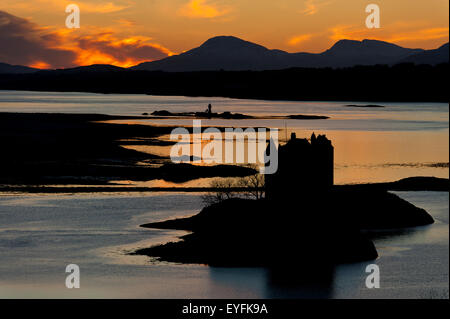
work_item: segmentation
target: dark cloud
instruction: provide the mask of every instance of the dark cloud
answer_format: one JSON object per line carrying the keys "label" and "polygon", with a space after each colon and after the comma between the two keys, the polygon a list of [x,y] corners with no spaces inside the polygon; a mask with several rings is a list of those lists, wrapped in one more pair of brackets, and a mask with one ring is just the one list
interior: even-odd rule
{"label": "dark cloud", "polygon": [[60,37],[57,33],[48,32],[25,19],[15,16],[0,10],[0,62],[24,65],[32,65],[39,62],[43,62],[55,68],[73,66],[77,56],[75,52],[68,50],[53,48],[60,43]]}
{"label": "dark cloud", "polygon": [[[0,62],[30,66],[40,63],[45,63],[54,68],[63,68],[98,63],[107,63],[122,66],[160,59],[168,56],[170,51],[156,44],[148,43],[148,38],[142,37],[123,39],[118,39],[112,32],[78,36],[74,33],[68,33],[46,30],[27,20],[0,10]],[[67,49],[63,49],[68,42]]]}

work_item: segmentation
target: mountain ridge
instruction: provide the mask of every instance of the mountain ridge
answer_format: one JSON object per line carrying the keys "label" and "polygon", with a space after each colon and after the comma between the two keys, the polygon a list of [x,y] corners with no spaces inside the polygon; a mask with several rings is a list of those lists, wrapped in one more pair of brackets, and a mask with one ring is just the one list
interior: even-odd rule
{"label": "mountain ridge", "polygon": [[448,63],[449,59],[449,42],[436,49],[429,50],[406,57],[402,62],[406,63],[425,64],[431,64]]}
{"label": "mountain ridge", "polygon": [[261,45],[232,36],[217,36],[207,40],[197,47],[182,53],[154,61],[144,62],[129,68],[122,68],[111,65],[101,64],[54,70],[44,70],[22,66],[0,63],[0,73],[7,74],[33,73],[40,71],[52,71],[68,73],[93,72],[101,72],[125,70],[137,70],[175,72],[204,71],[248,71],[278,70],[297,67],[304,68],[335,68],[350,67],[358,65],[372,65],[383,64],[392,65],[402,63],[427,64],[433,65],[449,62],[449,44],[447,43],[435,49],[430,50],[405,48],[395,44],[383,41],[371,39],[357,40],[342,39],[333,44],[330,48],[320,53],[313,53],[303,52],[291,53],[277,49],[269,49]]}
{"label": "mountain ridge", "polygon": [[[306,52],[290,53],[276,49],[269,49],[261,45],[231,36],[218,36],[207,40],[198,47],[180,54],[155,61],[142,63],[130,68],[134,70],[162,71],[173,72],[200,71],[210,71],[227,70],[231,71],[252,70],[256,71],[281,69],[295,67],[311,67],[315,68],[330,67],[349,67],[357,65],[396,64],[413,55],[421,54],[433,50],[415,49],[405,48],[395,44],[379,40],[365,39],[361,41],[344,39],[338,41],[330,48],[320,53],[310,53]],[[429,64],[436,64],[432,59],[428,59]]]}

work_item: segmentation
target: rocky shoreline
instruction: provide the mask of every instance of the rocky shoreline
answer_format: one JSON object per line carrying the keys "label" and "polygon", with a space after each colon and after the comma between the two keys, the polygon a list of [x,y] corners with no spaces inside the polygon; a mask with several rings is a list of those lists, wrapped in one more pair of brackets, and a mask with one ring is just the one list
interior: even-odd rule
{"label": "rocky shoreline", "polygon": [[174,127],[110,123],[109,121],[142,119],[142,117],[111,116],[96,114],[0,113],[0,137],[3,142],[0,160],[0,191],[13,191],[18,188],[35,192],[37,186],[46,191],[45,186],[115,186],[110,182],[119,181],[146,181],[158,179],[179,183],[200,178],[219,177],[240,177],[255,174],[255,169],[234,165],[199,166],[187,164],[173,164],[170,158],[149,154],[124,147],[136,145],[170,145],[174,143],[158,140],[160,136],[170,134]]}

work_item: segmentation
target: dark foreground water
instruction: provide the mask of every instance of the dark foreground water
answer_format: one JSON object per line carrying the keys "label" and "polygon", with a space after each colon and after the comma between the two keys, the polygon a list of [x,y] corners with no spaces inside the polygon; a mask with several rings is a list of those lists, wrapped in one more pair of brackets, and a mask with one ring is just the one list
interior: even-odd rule
{"label": "dark foreground water", "polygon": [[[379,259],[374,262],[380,267],[381,289],[367,289],[365,285],[367,262],[340,266],[332,274],[324,274],[314,283],[307,286],[291,283],[305,274],[291,273],[284,277],[284,281],[274,280],[279,275],[260,268],[233,269],[215,268],[202,265],[181,265],[156,262],[147,257],[126,255],[135,249],[170,240],[184,232],[144,229],[137,226],[142,223],[195,214],[203,206],[199,194],[117,194],[31,195],[0,196],[0,298],[191,298],[410,298],[448,298],[449,246],[449,195],[444,192],[400,192],[400,196],[429,211],[437,221],[434,225],[381,234],[375,243],[380,255]],[[81,270],[81,288],[68,290],[65,286],[65,266],[73,263],[79,265]]]}

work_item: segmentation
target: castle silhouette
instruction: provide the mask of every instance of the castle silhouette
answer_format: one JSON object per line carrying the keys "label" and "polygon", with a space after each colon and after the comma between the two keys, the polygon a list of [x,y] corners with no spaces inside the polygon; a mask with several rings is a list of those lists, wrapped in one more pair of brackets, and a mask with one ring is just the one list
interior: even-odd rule
{"label": "castle silhouette", "polygon": [[313,133],[309,141],[305,138],[301,139],[297,138],[295,133],[291,133],[291,139],[284,145],[280,145],[278,149],[278,169],[275,174],[265,174],[265,193],[266,199],[298,198],[299,194],[312,195],[317,194],[317,192],[330,190],[334,183],[334,148],[330,140],[324,135],[317,136]]}

